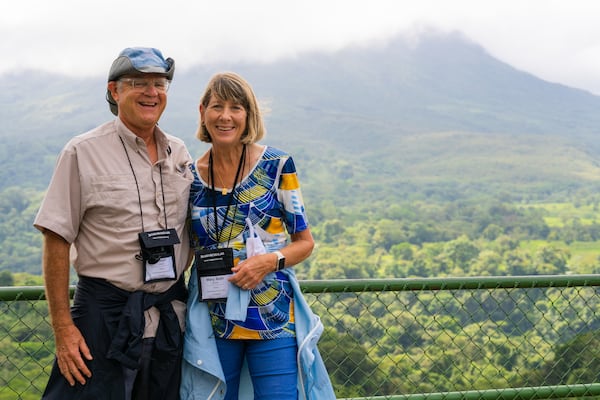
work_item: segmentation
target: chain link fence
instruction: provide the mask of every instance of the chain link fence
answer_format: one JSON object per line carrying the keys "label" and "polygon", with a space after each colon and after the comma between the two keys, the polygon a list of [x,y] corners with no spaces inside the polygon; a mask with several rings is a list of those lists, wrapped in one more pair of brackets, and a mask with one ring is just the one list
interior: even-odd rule
{"label": "chain link fence", "polygon": [[[600,275],[552,276],[420,279],[302,281],[301,286],[310,305],[323,321],[325,330],[319,345],[338,398],[355,399],[528,399],[582,397],[600,399]],[[39,399],[49,374],[54,355],[54,344],[42,287],[0,288],[0,399]]]}

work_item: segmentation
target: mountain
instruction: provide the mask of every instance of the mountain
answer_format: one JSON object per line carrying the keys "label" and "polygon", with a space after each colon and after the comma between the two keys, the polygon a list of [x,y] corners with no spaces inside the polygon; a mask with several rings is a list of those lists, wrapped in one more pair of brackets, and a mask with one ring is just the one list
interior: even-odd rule
{"label": "mountain", "polygon": [[[195,156],[206,147],[193,137],[198,117],[197,104],[206,83],[214,71],[235,70],[251,82],[265,110],[268,133],[264,142],[289,150],[305,166],[308,189],[316,193],[364,201],[382,190],[390,190],[402,197],[414,191],[433,191],[445,196],[463,196],[470,191],[526,194],[533,191],[545,197],[555,192],[594,187],[600,183],[600,145],[597,140],[600,127],[600,97],[584,91],[545,81],[494,58],[481,47],[458,33],[443,34],[432,32],[412,42],[400,36],[386,42],[346,48],[334,53],[310,53],[268,64],[206,64],[186,69],[179,65],[169,95],[169,104],[161,123],[162,127],[184,139]],[[4,121],[0,131],[0,138],[4,143],[0,158],[7,167],[1,174],[5,186],[29,183],[39,188],[47,184],[55,154],[69,137],[89,129],[112,117],[105,100],[105,77],[74,78],[30,71],[0,76],[0,118]],[[14,162],[15,154],[24,163],[42,163],[41,168],[24,174]]]}

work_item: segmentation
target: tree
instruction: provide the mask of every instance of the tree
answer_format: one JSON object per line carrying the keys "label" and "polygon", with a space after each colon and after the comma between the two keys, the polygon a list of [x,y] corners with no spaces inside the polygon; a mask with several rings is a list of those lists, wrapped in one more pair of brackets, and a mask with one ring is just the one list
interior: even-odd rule
{"label": "tree", "polygon": [[0,272],[0,286],[14,286],[14,279],[13,275],[10,271],[4,270]]}
{"label": "tree", "polygon": [[399,243],[392,246],[389,252],[397,259],[408,261],[413,259],[414,252],[411,245],[409,243],[403,242],[404,243]]}
{"label": "tree", "polygon": [[475,275],[486,276],[493,275],[504,275],[506,272],[501,270],[502,258],[499,254],[494,251],[490,250],[482,250],[478,255],[478,256],[471,265],[469,271],[470,275]]}
{"label": "tree", "polygon": [[332,243],[338,240],[340,236],[344,234],[344,228],[342,222],[339,220],[336,219],[332,220],[328,220],[323,223],[321,229],[322,236],[322,240],[327,243]]}
{"label": "tree", "polygon": [[509,251],[504,254],[504,261],[507,267],[507,274],[510,275],[518,276],[534,274],[535,272],[535,268],[531,260],[531,257],[527,253],[520,249],[514,249],[516,250]]}
{"label": "tree", "polygon": [[381,247],[388,251],[394,245],[406,241],[406,236],[399,222],[387,219],[381,219],[376,225],[376,230],[373,236],[373,245],[376,247]]}
{"label": "tree", "polygon": [[465,236],[461,236],[460,238],[446,243],[444,250],[444,253],[449,260],[451,260],[452,265],[467,271],[470,264],[478,255],[480,251],[478,247],[470,240]]}
{"label": "tree", "polygon": [[564,384],[576,384],[583,383],[600,382],[600,370],[598,367],[600,364],[600,331],[590,331],[575,337],[568,342],[557,346],[554,350],[554,358],[548,359],[540,369],[539,374],[534,374],[536,380],[535,384],[557,385]]}
{"label": "tree", "polygon": [[369,355],[364,346],[355,339],[346,333],[339,334],[332,329],[327,329],[320,340],[319,344],[319,348],[322,355],[333,384],[337,388],[343,388],[344,392],[337,395],[343,394],[344,397],[353,396],[377,395],[383,377],[377,363]]}
{"label": "tree", "polygon": [[490,224],[483,230],[482,235],[486,240],[492,241],[496,239],[503,234],[504,230],[499,226],[495,224]]}
{"label": "tree", "polygon": [[541,274],[558,274],[566,272],[567,262],[569,258],[569,254],[568,250],[551,246],[544,246],[539,249],[535,255],[534,262],[537,272]]}

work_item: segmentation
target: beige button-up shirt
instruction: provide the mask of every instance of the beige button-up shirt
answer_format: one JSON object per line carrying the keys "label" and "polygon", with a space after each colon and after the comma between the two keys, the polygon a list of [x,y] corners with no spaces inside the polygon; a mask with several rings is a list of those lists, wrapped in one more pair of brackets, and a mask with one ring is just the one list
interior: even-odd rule
{"label": "beige button-up shirt", "polygon": [[140,253],[139,232],[175,228],[182,242],[174,247],[176,269],[179,278],[185,269],[190,249],[186,221],[190,186],[193,179],[188,167],[191,158],[182,140],[164,133],[157,126],[155,133],[158,149],[158,161],[152,165],[144,141],[127,129],[120,119],[117,118],[69,141],[59,156],[53,176],[34,223],[39,230],[49,229],[71,243],[72,264],[78,275],[105,279],[118,287],[128,291],[165,292],[175,281],[166,281],[144,284],[143,279],[143,263],[135,256]]}

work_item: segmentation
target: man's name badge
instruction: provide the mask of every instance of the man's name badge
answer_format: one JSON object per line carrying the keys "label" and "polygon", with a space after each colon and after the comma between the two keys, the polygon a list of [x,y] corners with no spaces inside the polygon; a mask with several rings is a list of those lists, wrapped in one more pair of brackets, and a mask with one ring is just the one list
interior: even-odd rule
{"label": "man's name badge", "polygon": [[226,301],[230,284],[228,280],[233,274],[231,270],[233,267],[233,251],[230,247],[208,250],[200,250],[195,253],[195,265],[198,278],[199,296],[199,301]]}
{"label": "man's name badge", "polygon": [[159,230],[139,233],[139,240],[141,248],[141,254],[144,270],[144,283],[150,283],[168,280],[173,280],[177,277],[174,253],[174,245],[180,243],[177,233],[175,229],[168,229],[166,230]]}

